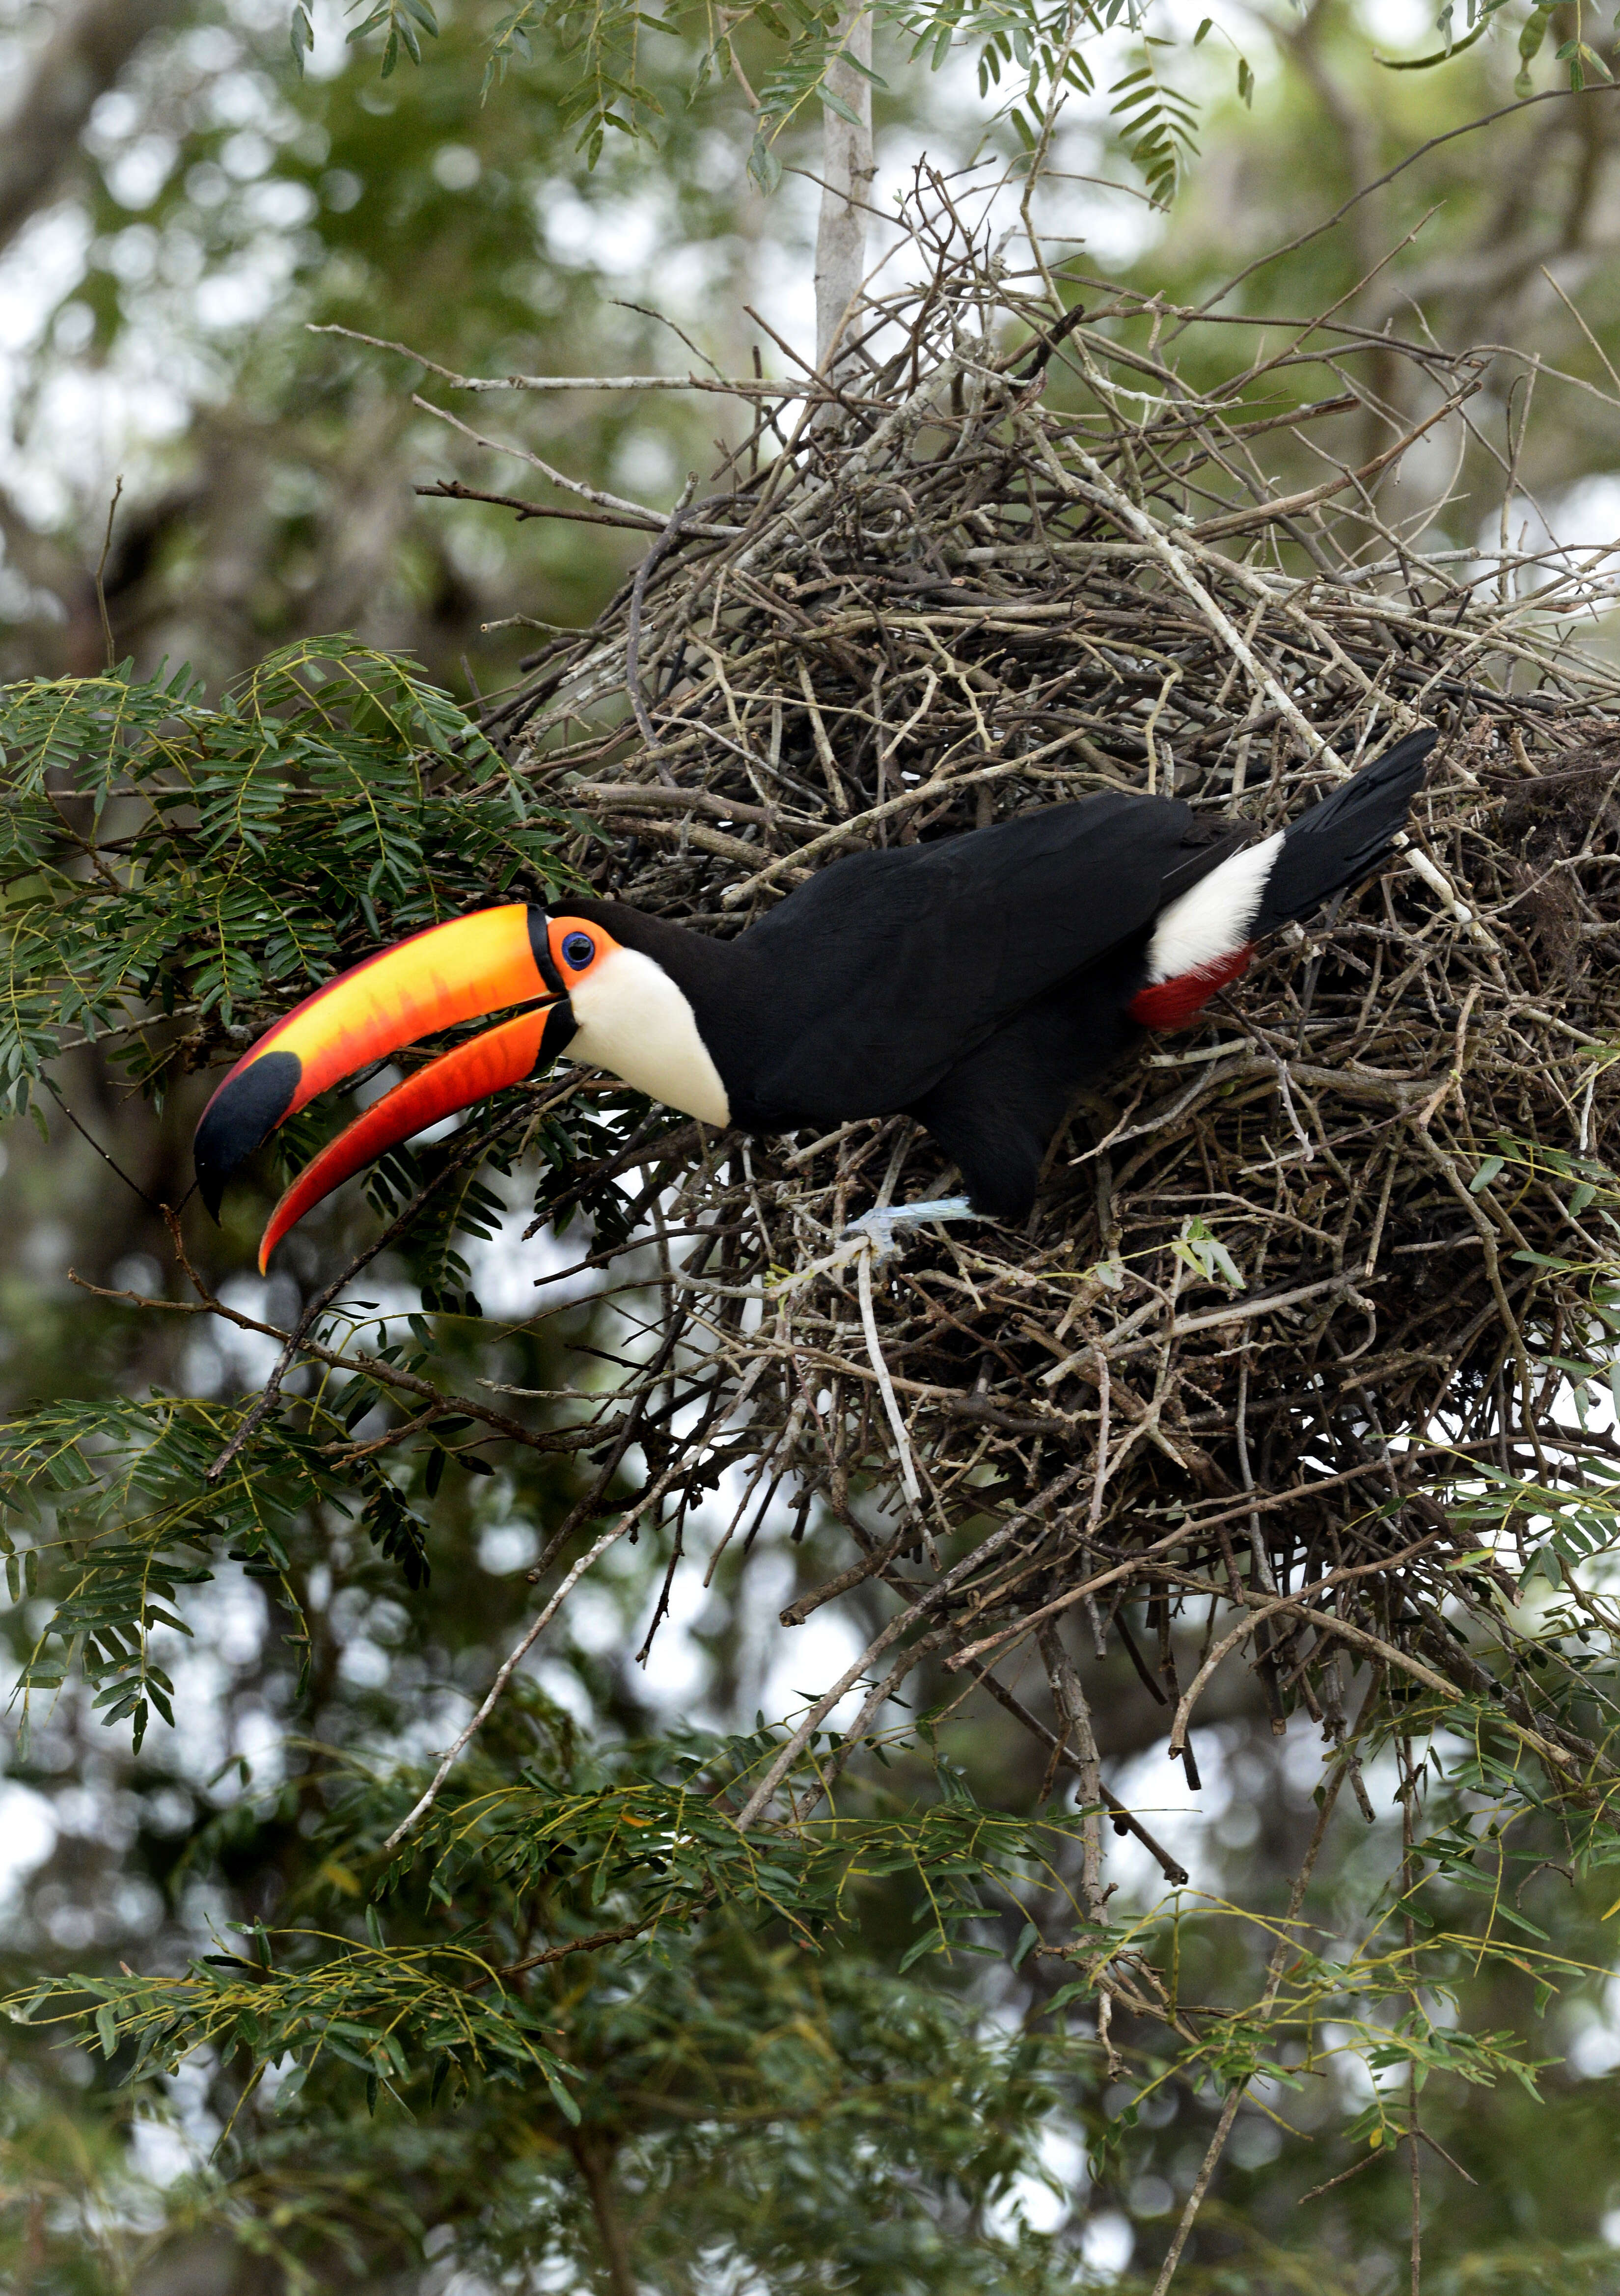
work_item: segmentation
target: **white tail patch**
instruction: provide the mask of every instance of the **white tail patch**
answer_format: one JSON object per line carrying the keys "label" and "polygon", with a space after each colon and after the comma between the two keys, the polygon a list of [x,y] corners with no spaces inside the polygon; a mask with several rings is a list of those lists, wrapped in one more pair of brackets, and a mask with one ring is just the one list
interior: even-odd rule
{"label": "white tail patch", "polygon": [[1246,944],[1285,836],[1279,832],[1233,854],[1159,913],[1147,955],[1149,983],[1155,984],[1193,972],[1238,951]]}

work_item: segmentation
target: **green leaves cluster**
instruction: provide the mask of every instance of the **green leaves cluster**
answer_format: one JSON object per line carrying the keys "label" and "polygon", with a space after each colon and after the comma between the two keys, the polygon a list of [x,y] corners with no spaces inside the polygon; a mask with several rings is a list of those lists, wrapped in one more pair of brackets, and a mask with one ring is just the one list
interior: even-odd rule
{"label": "green leaves cluster", "polygon": [[[492,76],[549,53],[572,75],[562,111],[590,166],[596,165],[609,128],[636,139],[654,134],[665,111],[645,65],[647,34],[681,40],[691,51],[693,93],[716,77],[735,78],[745,91],[756,119],[749,171],[769,189],[779,178],[781,138],[793,125],[814,119],[817,105],[850,118],[848,105],[826,86],[829,69],[841,58],[884,91],[884,78],[847,53],[844,10],[836,0],[748,0],[720,10],[647,12],[636,0],[522,0],[501,14],[489,38]],[[1140,34],[1148,11],[1133,0],[875,0],[870,15],[935,72],[958,46],[975,51],[980,93],[1010,122],[1027,149],[1039,143],[1065,87],[1089,94],[1095,84],[1084,47],[1121,23]],[[1171,43],[1153,37],[1112,89],[1119,133],[1128,155],[1142,170],[1156,203],[1166,202],[1193,144],[1191,104],[1162,84],[1152,51]],[[383,76],[392,72],[402,53],[421,62],[423,39],[439,29],[426,0],[381,0],[349,33],[351,40],[379,35]],[[310,43],[307,12],[300,0],[292,20],[293,53],[301,60]],[[1246,96],[1253,75],[1240,62],[1240,86]]]}
{"label": "green leaves cluster", "polygon": [[[589,166],[596,166],[610,128],[635,139],[653,135],[665,110],[643,65],[647,34],[684,41],[694,51],[693,93],[715,76],[733,78],[745,91],[757,123],[749,170],[768,189],[780,177],[779,142],[818,105],[848,117],[848,106],[826,86],[830,67],[842,57],[883,90],[884,80],[848,55],[845,12],[835,0],[744,0],[720,10],[646,12],[637,0],[516,0],[489,33],[490,75],[536,59],[543,46],[570,78],[561,111]],[[1163,52],[1178,45],[1171,34],[1147,31],[1151,6],[1142,0],[871,0],[869,15],[936,72],[957,46],[976,49],[979,94],[1012,125],[1027,152],[1042,144],[1065,88],[1090,94],[1096,80],[1085,50],[1122,21],[1140,45],[1110,90],[1110,115],[1126,157],[1141,173],[1155,205],[1168,206],[1196,150],[1196,104],[1162,78]],[[427,0],[379,0],[348,35],[354,42],[378,34],[385,78],[405,53],[419,64],[440,25]],[[1389,70],[1423,70],[1448,62],[1482,39],[1509,0],[1468,0],[1467,33],[1453,38],[1453,5],[1447,0],[1436,20],[1445,45],[1425,57],[1376,60]],[[1580,26],[1557,50],[1574,91],[1611,78],[1608,67]],[[1534,0],[1518,34],[1517,95],[1533,94],[1529,68],[1541,50],[1558,0]],[[291,37],[300,65],[311,38],[305,0],[296,0]],[[1256,78],[1246,54],[1237,49],[1237,94],[1252,106]],[[1216,22],[1205,16],[1190,43],[1200,46]]]}
{"label": "green leaves cluster", "polygon": [[[581,1783],[528,1762],[516,1779],[434,1811],[383,1875],[382,1891],[402,1887],[422,1860],[430,1893],[448,1907],[465,1902],[481,1874],[495,1877],[523,1901],[536,1895],[550,1908],[560,1892],[575,1922],[601,1920],[604,1906],[635,1904],[638,1919],[650,1923],[692,1919],[713,1903],[739,1919],[776,1921],[809,1946],[855,1916],[863,1889],[900,1874],[912,1882],[917,1937],[899,1958],[900,1974],[926,1956],[981,1948],[974,1936],[1032,1885],[1067,1893],[1062,1872],[1077,1828],[1068,1817],[1019,1818],[982,1806],[952,1766],[934,1755],[930,1764],[939,1797],[917,1806],[889,1796],[876,1815],[830,1811],[742,1834],[731,1811],[778,1749],[778,1734],[763,1728],[731,1738],[675,1740],[611,1757]],[[801,1792],[838,1751],[835,1733],[816,1733],[794,1773]]]}
{"label": "green leaves cluster", "polygon": [[[1169,206],[1186,162],[1196,155],[1194,109],[1188,100],[1163,84],[1158,74],[1156,52],[1170,44],[1154,37],[1144,41],[1143,60],[1114,84],[1112,116],[1115,118],[1129,156],[1142,173],[1155,205]],[[1246,98],[1252,88],[1252,77],[1243,84],[1249,67],[1240,60],[1240,91]]]}
{"label": "green leaves cluster", "polygon": [[[1430,70],[1468,51],[1483,39],[1510,0],[1467,0],[1467,29],[1460,37],[1456,32],[1453,0],[1445,0],[1435,21],[1445,45],[1433,53],[1410,59],[1395,59],[1377,54],[1375,59],[1386,70]],[[1523,100],[1535,93],[1530,69],[1542,50],[1560,0],[1534,0],[1517,34],[1517,50],[1520,63],[1513,83],[1515,94]],[[1575,34],[1559,44],[1556,57],[1567,66],[1569,89],[1579,94],[1590,85],[1611,84],[1613,78],[1610,69],[1585,36],[1581,10],[1577,5]]]}
{"label": "green leaves cluster", "polygon": [[103,676],[14,685],[0,693],[0,1111],[22,1111],[52,1059],[78,1042],[119,1044],[141,1082],[155,1086],[177,1054],[194,1055],[225,1031],[243,1046],[278,1011],[369,947],[505,893],[517,880],[531,890],[560,882],[556,814],[539,809],[460,708],[407,664],[341,637],[304,641],[272,655],[218,704],[208,703],[186,671],[136,681],[126,667]]}
{"label": "green leaves cluster", "polygon": [[577,2120],[578,2110],[563,2085],[564,2066],[541,2038],[547,2029],[534,2008],[502,1986],[476,1952],[454,1947],[391,1948],[382,1942],[351,1945],[342,1938],[292,1931],[284,1939],[294,1958],[279,1965],[271,1935],[261,1927],[251,1933],[251,1956],[223,1953],[200,1957],[177,1979],[125,1977],[40,1989],[21,2009],[25,2019],[50,2010],[66,1993],[107,2059],[130,2049],[129,2079],[136,2081],[175,2071],[197,2050],[247,2051],[257,2070],[292,2056],[296,2066],[288,2104],[312,2070],[334,2062],[361,2075],[372,2111],[384,2085],[392,2095],[427,2062],[429,2103],[454,2069],[481,2082],[544,2080],[564,2115]]}
{"label": "green leaves cluster", "polygon": [[[382,74],[385,78],[394,70],[402,47],[415,63],[422,61],[421,36],[438,37],[440,27],[429,0],[382,0],[347,34],[350,43],[358,43],[374,31],[382,31]],[[294,29],[294,54],[302,56],[297,29]],[[301,45],[308,47],[308,32]]]}
{"label": "green leaves cluster", "polygon": [[[28,1759],[32,1705],[81,1669],[104,1725],[128,1720],[138,1750],[153,1710],[172,1725],[174,1687],[152,1639],[193,1631],[175,1611],[180,1588],[206,1584],[225,1557],[275,1589],[294,1642],[307,1643],[294,1566],[308,1564],[311,1526],[329,1509],[328,1521],[361,1517],[370,1536],[413,1585],[425,1578],[422,1527],[397,1488],[371,1459],[336,1464],[326,1447],[343,1423],[317,1399],[302,1424],[275,1418],[259,1436],[251,1459],[210,1484],[208,1471],[242,1421],[242,1408],[158,1396],[150,1401],[67,1401],[39,1406],[0,1425],[0,1542],[12,1592],[46,1599],[18,1686],[23,1702],[18,1757]],[[374,1402],[375,1390],[360,1381],[341,1400]]]}
{"label": "green leaves cluster", "polygon": [[[888,1745],[911,1769],[899,1792],[849,1783],[817,1807],[840,1745],[826,1732],[805,1748],[788,1781],[808,1814],[739,1834],[731,1814],[780,1742],[774,1730],[579,1747],[570,1723],[531,1685],[516,1701],[521,1744],[479,1750],[399,1852],[384,1845],[425,1781],[421,1769],[350,1757],[238,1805],[226,1817],[234,1857],[298,1825],[308,1849],[295,1893],[273,1921],[246,1920],[178,1974],[107,1974],[37,1984],[4,2005],[33,2030],[72,2031],[128,2090],[149,2095],[200,2050],[234,2068],[239,2128],[210,2173],[216,2209],[241,2206],[278,2145],[317,2143],[332,2162],[358,2113],[382,2158],[483,2137],[498,2169],[467,2231],[535,2261],[535,2190],[598,2145],[628,2182],[664,2193],[642,2251],[656,2285],[662,2242],[682,2238],[682,2185],[698,2189],[711,2238],[723,2228],[772,2285],[794,2285],[789,2258],[807,2238],[860,2290],[904,2266],[920,2290],[1039,2292],[1073,2285],[1073,2258],[983,2213],[1038,2165],[1040,2132],[1057,2115],[1090,2132],[1096,2179],[1118,2177],[1177,2095],[1208,2081],[1218,2096],[1262,2079],[1280,2100],[1318,2096],[1338,2062],[1353,2056],[1374,2076],[1370,2099],[1346,2098],[1345,2139],[1370,2160],[1404,2138],[1412,2080],[1534,2090],[1548,2053],[1460,2013],[1484,1966],[1533,1981],[1540,2005],[1590,1975],[1521,1911],[1522,1890],[1542,1866],[1534,1820],[1505,1810],[1505,1773],[1464,1759],[1434,1779],[1443,1810],[1413,1844],[1409,1883],[1344,1948],[1315,1926],[1277,1931],[1285,1959],[1269,2011],[1199,1998],[1222,1943],[1253,1926],[1237,1907],[1188,1898],[1077,1939],[1073,1897],[1082,1814],[1013,1818],[985,1807],[932,1748],[928,1718]],[[1172,1973],[1165,2049],[1132,2057],[1107,2116],[1097,2112],[1094,1955],[1113,1951]],[[1016,1964],[1048,1934],[1064,1940],[1019,2027],[980,2024],[964,1956]],[[895,1905],[910,1906],[915,1942],[876,1949]],[[951,2197],[971,2208],[952,2257],[938,2241]],[[288,2246],[332,2229],[308,2207]],[[824,2179],[852,2206],[828,2210]]]}
{"label": "green leaves cluster", "polygon": [[[76,2032],[135,2094],[160,2095],[164,2079],[201,2049],[238,2068],[240,2127],[259,2115],[252,2092],[274,2068],[266,2145],[320,2131],[330,2163],[349,2110],[375,2116],[375,2147],[408,2145],[410,2130],[451,2112],[450,2130],[494,2133],[474,2234],[483,2242],[508,2228],[532,2266],[539,2232],[507,2182],[517,2161],[554,2180],[587,2147],[630,2158],[656,2186],[730,2185],[711,2222],[769,2269],[818,2228],[852,2287],[877,2289],[886,2269],[922,2290],[1045,2289],[1040,2248],[980,2226],[953,2251],[933,2218],[952,2194],[979,2209],[1031,2166],[1067,2039],[976,2033],[972,2008],[946,1988],[885,1972],[860,1937],[890,1877],[909,1874],[929,1908],[917,1951],[993,1950],[999,1906],[1052,1879],[1074,1835],[1071,1820],[1012,1821],[976,1805],[956,1777],[932,1808],[893,1799],[748,1838],[728,1813],[778,1741],[767,1730],[724,1739],[689,1734],[577,1756],[566,1724],[530,1689],[529,1754],[514,1767],[477,1753],[418,1838],[391,1860],[379,1844],[424,1784],[419,1771],[349,1760],[319,1785],[276,1789],[232,1814],[236,1856],[253,1828],[315,1816],[302,1890],[273,1924],[249,1921],[177,1975],[117,1974],[37,1986],[4,2005],[36,2030]],[[212,2181],[221,2212],[253,2188],[244,2143],[226,2144]],[[835,1746],[824,1739],[795,1767],[794,1786],[810,1786]],[[683,2201],[660,2210],[678,2240]],[[828,2212],[827,2181],[849,2205]],[[806,1952],[837,1935],[838,1954]],[[899,2185],[884,2163],[906,2160]]]}

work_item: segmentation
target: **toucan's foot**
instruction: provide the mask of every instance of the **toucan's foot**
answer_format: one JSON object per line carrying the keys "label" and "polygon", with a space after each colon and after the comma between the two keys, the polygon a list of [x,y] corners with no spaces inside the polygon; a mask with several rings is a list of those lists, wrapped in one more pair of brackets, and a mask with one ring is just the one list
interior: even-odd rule
{"label": "toucan's foot", "polygon": [[876,1246],[876,1258],[881,1260],[890,1256],[895,1249],[894,1230],[941,1220],[957,1220],[983,1217],[975,1212],[967,1197],[958,1196],[876,1209],[851,1221],[843,1233],[841,1242],[870,1235]]}

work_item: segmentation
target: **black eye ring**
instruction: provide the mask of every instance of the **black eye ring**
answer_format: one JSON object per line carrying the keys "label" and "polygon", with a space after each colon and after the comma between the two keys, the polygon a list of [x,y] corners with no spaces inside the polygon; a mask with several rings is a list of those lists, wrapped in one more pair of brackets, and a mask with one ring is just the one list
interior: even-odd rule
{"label": "black eye ring", "polygon": [[582,932],[572,932],[566,936],[562,945],[562,954],[565,962],[574,970],[582,970],[590,964],[596,954],[596,945],[589,936]]}

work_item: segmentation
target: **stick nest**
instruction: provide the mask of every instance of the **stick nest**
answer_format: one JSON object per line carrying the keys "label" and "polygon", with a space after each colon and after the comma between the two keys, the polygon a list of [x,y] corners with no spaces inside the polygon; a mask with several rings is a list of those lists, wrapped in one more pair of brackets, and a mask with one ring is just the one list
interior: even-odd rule
{"label": "stick nest", "polygon": [[1271,830],[1414,724],[1443,728],[1406,854],[1339,906],[1281,936],[1191,1033],[1160,1038],[1073,1109],[1026,1232],[983,1225],[915,1231],[886,1263],[838,1242],[851,1215],[950,1187],[936,1148],[909,1119],[856,1122],[819,1141],[667,1132],[640,1159],[667,1229],[662,1362],[683,1365],[699,1430],[646,1446],[680,1521],[728,1456],[750,1463],[744,1533],[778,1493],[830,1509],[850,1538],[850,1568],[783,1615],[790,1623],[866,1577],[885,1577],[903,1605],[864,1661],[876,1699],[927,1651],[974,1675],[1042,1622],[1077,1608],[1100,1649],[1145,1600],[1183,1738],[1197,1684],[1175,1681],[1172,1616],[1235,1617],[1278,1719],[1299,1702],[1339,1735],[1345,1653],[1449,1698],[1478,1694],[1484,1678],[1442,1611],[1488,1606],[1506,1558],[1451,1569],[1479,1542],[1458,1493],[1479,1470],[1569,1488],[1613,1444],[1575,1427],[1567,1384],[1601,1327],[1594,1278],[1613,1253],[1606,1172],[1620,1145],[1617,821],[1620,681],[1573,643],[1594,586],[1575,565],[1458,549],[1401,494],[1400,465],[1454,446],[1503,464],[1471,411],[1486,362],[1328,324],[1296,331],[1234,381],[1196,384],[1254,337],[1113,291],[1083,316],[1044,278],[1003,277],[947,216],[915,227],[921,284],[852,314],[833,373],[797,399],[738,391],[743,434],[708,495],[684,502],[597,624],[555,641],[494,726],[540,787],[599,824],[572,856],[597,892],[728,936],[842,852],[949,836],[1108,787],[1164,792]]}

